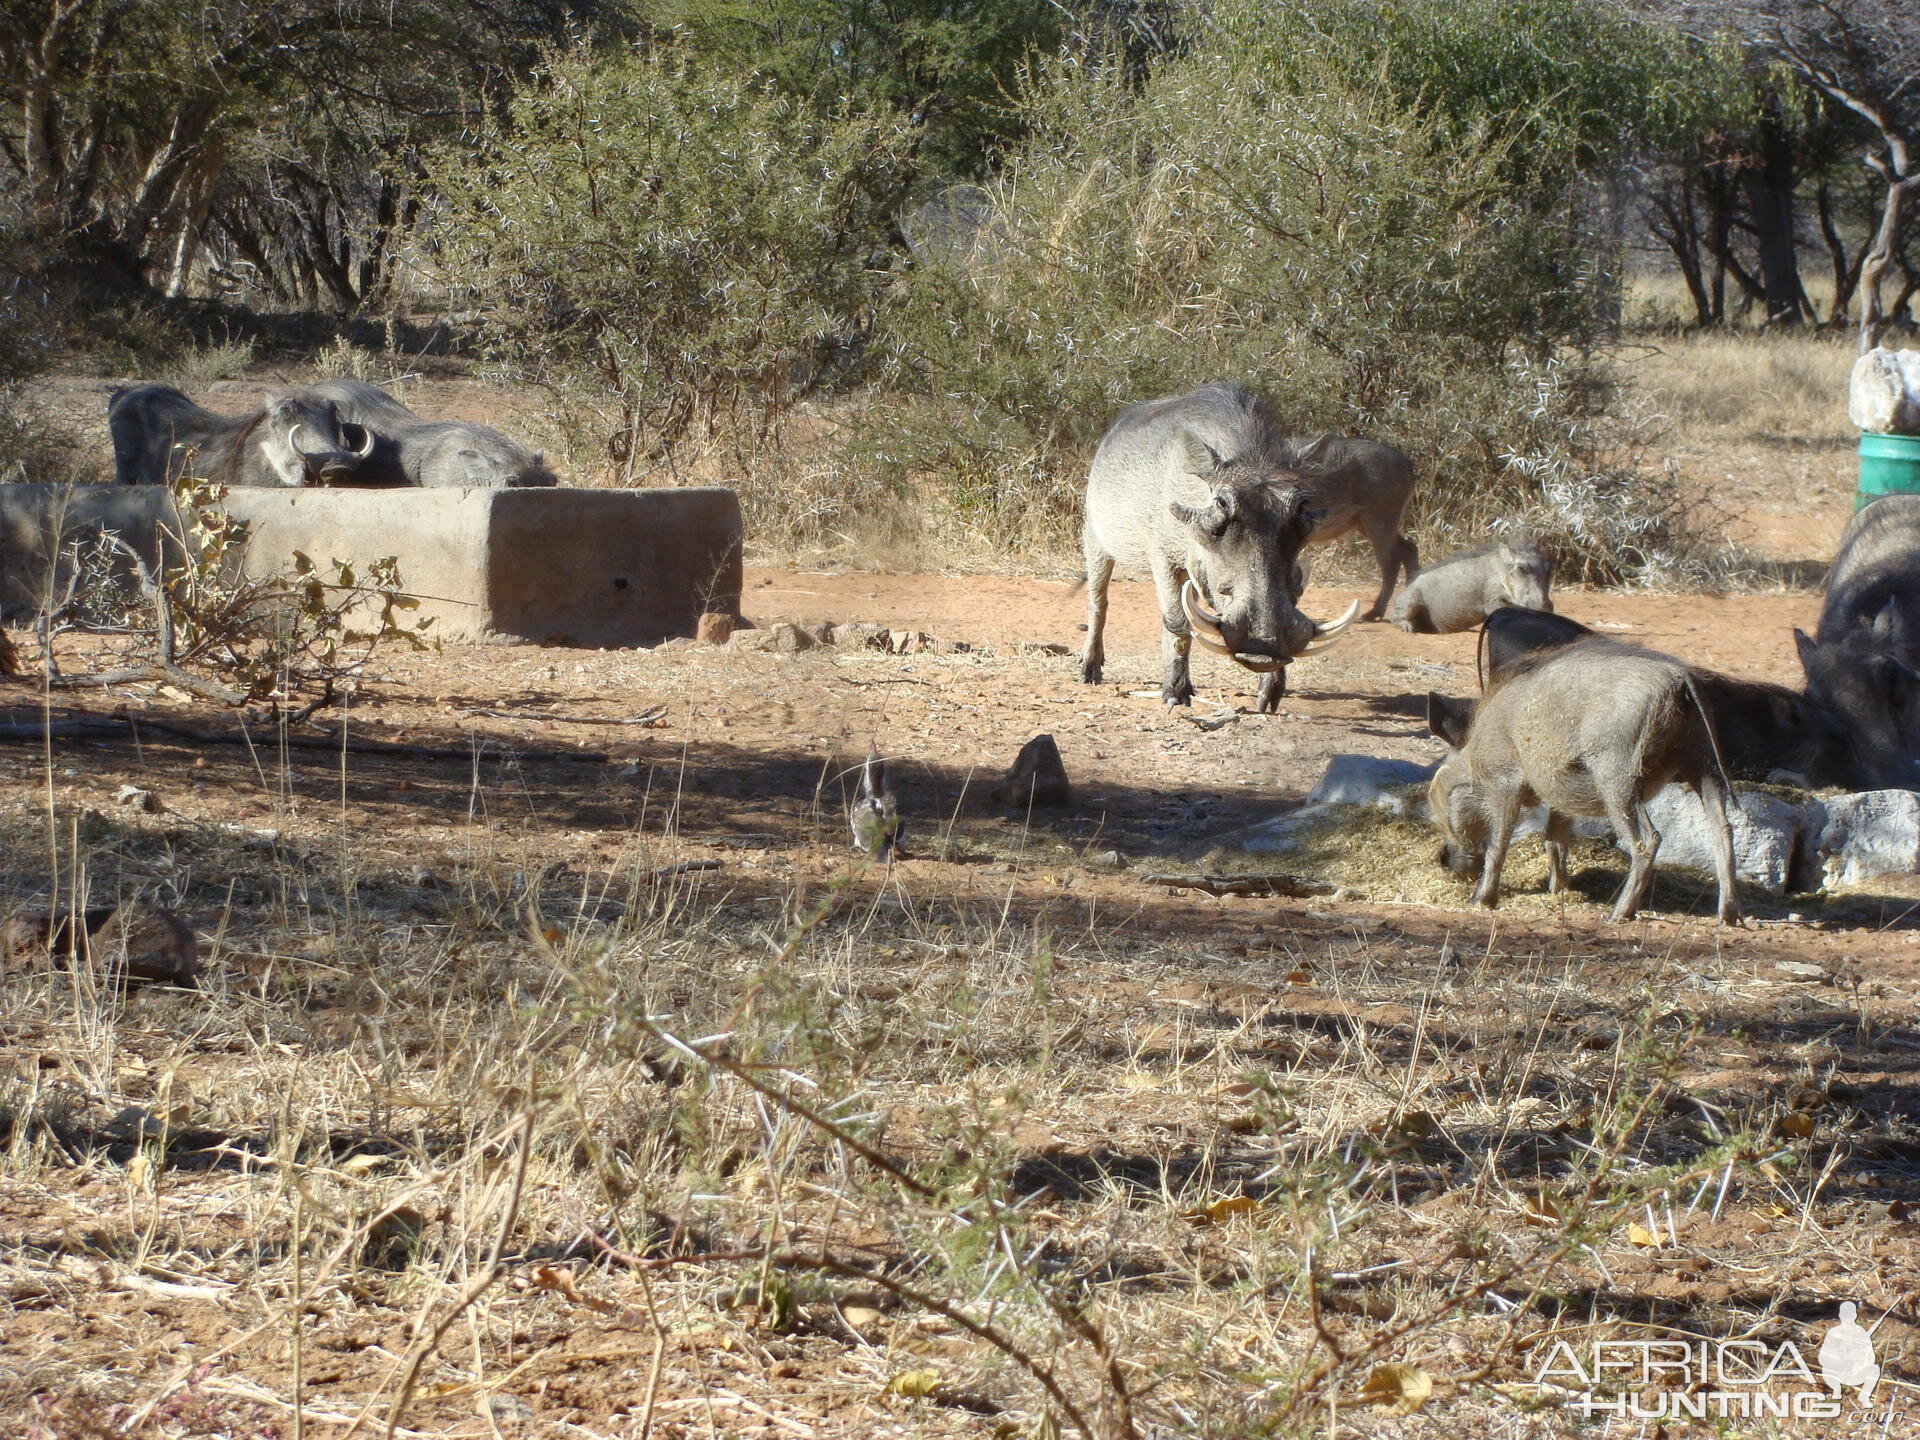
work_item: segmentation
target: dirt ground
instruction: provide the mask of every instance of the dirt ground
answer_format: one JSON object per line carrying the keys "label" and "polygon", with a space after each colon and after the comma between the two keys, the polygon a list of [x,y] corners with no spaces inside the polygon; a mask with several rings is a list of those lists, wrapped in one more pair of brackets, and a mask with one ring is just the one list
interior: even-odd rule
{"label": "dirt ground", "polygon": [[[788,1038],[778,1074],[888,1107],[887,1143],[918,1166],[989,1149],[1038,1254],[1089,1286],[1148,1435],[1292,1433],[1274,1394],[1313,1393],[1322,1435],[1592,1434],[1531,1390],[1510,1314],[1542,1333],[1756,1335],[1813,1349],[1844,1298],[1876,1322],[1888,1435],[1920,1434],[1920,1092],[1920,910],[1911,876],[1828,901],[1749,894],[1749,927],[1713,926],[1707,886],[1671,877],[1638,921],[1603,923],[1622,864],[1594,851],[1568,903],[1520,892],[1495,916],[1472,911],[1424,851],[1365,888],[1304,899],[1211,897],[1149,878],[1213,867],[1238,831],[1283,812],[1344,752],[1430,762],[1424,696],[1475,691],[1474,636],[1416,637],[1371,624],[1296,669],[1282,714],[1258,716],[1244,673],[1197,656],[1192,710],[1162,707],[1151,588],[1122,582],[1113,597],[1106,684],[1077,681],[1084,597],[1063,579],[809,571],[751,566],[742,609],[755,622],[866,622],[932,639],[902,655],[829,644],[791,655],[683,644],[627,653],[484,646],[389,657],[309,749],[257,731],[243,744],[201,744],[136,724],[136,737],[0,745],[5,908],[46,904],[56,887],[161,894],[208,936],[208,998],[152,993],[115,1001],[38,962],[16,961],[5,1006],[7,1163],[0,1170],[0,1411],[33,1436],[375,1434],[411,1357],[425,1356],[400,1435],[1059,1435],[1010,1349],[872,1283],[772,1300],[770,1270],[727,1262],[767,1235],[844,1254],[991,1317],[993,1282],[941,1264],[914,1207],[781,1159],[782,1130],[742,1089],[728,1106],[727,1162],[661,1156],[646,1201],[677,1216],[653,1257],[616,1266],[580,1246],[601,1206],[562,1146],[531,1171],[546,1208],[473,1311],[448,1312],[487,1254],[485,1224],[504,1181],[465,1095],[498,1120],[525,1099],[503,1081],[550,1048],[532,992],[608,963],[643,1013],[665,991],[717,1036],[766,1004],[768,946],[821,1010],[820,1038],[859,1021],[845,1055]],[[1706,666],[1794,684],[1793,631],[1818,615],[1811,591],[1713,596],[1567,591],[1561,613]],[[1658,1196],[1549,1251],[1563,1172],[1605,1144],[1594,1101],[1637,1065],[1653,1078],[1629,1173],[1660,1174]],[[657,1054],[556,1081],[557,1134],[663,1122],[675,1082]],[[368,1242],[430,1186],[447,1257],[436,1280],[401,1260],[303,1290],[339,1210]],[[1814,564],[1845,522],[1846,493],[1793,472],[1742,499],[1756,545]],[[847,769],[872,744],[887,756],[909,830],[892,868],[853,869],[841,809]],[[232,724],[148,685],[84,697],[0,681],[0,719],[105,712],[206,729]],[[1001,1324],[1121,1435],[1080,1331],[1010,1294]],[[1009,813],[984,798],[1024,741],[1052,733],[1076,788],[1066,813]],[[1424,1412],[1398,1420],[1359,1393],[1373,1360],[1407,1359],[1440,1382]],[[867,907],[818,955],[778,936],[843,891]],[[463,751],[454,758],[341,751],[347,738]],[[1316,615],[1371,592],[1335,585],[1307,592]],[[1312,1188],[1347,1164],[1364,1207]],[[1299,1378],[1342,1343],[1332,1380]]]}

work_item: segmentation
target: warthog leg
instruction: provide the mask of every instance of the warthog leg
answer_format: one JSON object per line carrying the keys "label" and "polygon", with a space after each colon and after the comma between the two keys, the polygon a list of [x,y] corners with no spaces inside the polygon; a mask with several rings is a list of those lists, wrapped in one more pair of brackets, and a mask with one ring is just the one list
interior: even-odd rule
{"label": "warthog leg", "polygon": [[1490,787],[1486,799],[1490,823],[1489,837],[1480,880],[1475,892],[1474,903],[1488,909],[1497,908],[1502,870],[1510,842],[1520,814],[1522,797],[1518,785],[1509,784],[1496,788]]}
{"label": "warthog leg", "polygon": [[1189,706],[1192,702],[1194,691],[1190,675],[1190,656],[1192,637],[1180,600],[1182,584],[1191,585],[1191,580],[1171,570],[1155,568],[1156,589],[1162,604],[1163,634],[1163,674],[1162,699],[1167,706]]}
{"label": "warthog leg", "polygon": [[1574,836],[1571,821],[1560,812],[1549,810],[1544,832],[1549,867],[1548,894],[1559,894],[1568,890],[1567,853]]}
{"label": "warthog leg", "polygon": [[1419,572],[1418,552],[1413,542],[1398,533],[1398,516],[1369,515],[1365,525],[1368,539],[1381,572],[1381,586],[1372,604],[1361,618],[1366,621],[1378,621],[1383,617],[1393,593],[1397,570],[1403,583],[1410,582]]}
{"label": "warthog leg", "polygon": [[1717,774],[1710,770],[1701,776],[1695,790],[1701,803],[1713,856],[1718,889],[1717,917],[1721,924],[1736,925],[1741,922],[1741,909],[1737,890],[1731,832],[1727,810],[1733,799]]}
{"label": "warthog leg", "polygon": [[1081,658],[1081,676],[1083,683],[1098,684],[1102,680],[1104,660],[1104,634],[1109,598],[1109,586],[1115,561],[1099,544],[1089,529],[1082,537],[1086,568],[1086,583],[1088,591],[1087,633]]}
{"label": "warthog leg", "polygon": [[1647,820],[1637,796],[1616,794],[1615,787],[1606,787],[1601,796],[1609,818],[1619,836],[1627,845],[1630,857],[1629,875],[1610,914],[1610,921],[1616,923],[1631,918],[1643,907],[1652,882],[1654,865],[1660,843],[1660,836]]}

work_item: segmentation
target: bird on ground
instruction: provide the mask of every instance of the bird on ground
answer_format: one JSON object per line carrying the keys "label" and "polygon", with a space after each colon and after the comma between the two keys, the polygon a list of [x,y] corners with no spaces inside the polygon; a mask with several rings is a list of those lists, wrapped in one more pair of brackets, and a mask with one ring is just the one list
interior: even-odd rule
{"label": "bird on ground", "polygon": [[889,863],[899,856],[905,826],[898,813],[897,799],[887,782],[885,763],[872,746],[861,767],[858,789],[847,810],[852,842],[856,849]]}

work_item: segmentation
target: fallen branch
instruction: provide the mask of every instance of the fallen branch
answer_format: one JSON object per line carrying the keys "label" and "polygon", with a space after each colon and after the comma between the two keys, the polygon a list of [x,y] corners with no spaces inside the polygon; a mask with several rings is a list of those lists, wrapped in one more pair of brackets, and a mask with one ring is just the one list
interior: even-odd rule
{"label": "fallen branch", "polygon": [[174,664],[161,661],[149,665],[81,675],[50,674],[48,681],[51,688],[64,690],[102,688],[146,682],[171,684],[195,696],[229,706],[240,706],[248,697],[241,691],[194,675]]}
{"label": "fallen branch", "polygon": [[658,705],[637,716],[625,718],[563,715],[537,710],[512,710],[486,707],[466,708],[460,713],[472,716],[518,720],[556,721],[569,724],[624,726],[656,726],[666,718],[667,709],[666,705]]}
{"label": "fallen branch", "polygon": [[1290,898],[1305,898],[1333,894],[1338,887],[1328,883],[1308,880],[1281,872],[1253,875],[1196,874],[1192,875],[1157,874],[1144,877],[1147,882],[1172,889],[1193,890],[1215,896],[1278,896]]}

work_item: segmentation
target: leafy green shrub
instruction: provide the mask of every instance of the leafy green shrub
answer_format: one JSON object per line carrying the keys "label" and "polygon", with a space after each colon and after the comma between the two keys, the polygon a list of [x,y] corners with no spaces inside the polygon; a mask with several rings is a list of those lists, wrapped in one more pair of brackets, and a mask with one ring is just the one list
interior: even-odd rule
{"label": "leafy green shrub", "polygon": [[904,139],[893,121],[849,115],[821,117],[752,78],[701,65],[668,49],[557,55],[466,148],[443,147],[428,162],[445,207],[435,234],[443,265],[485,299],[481,330],[497,354],[591,422],[620,479],[630,482],[682,443],[743,419],[762,427],[836,367],[857,344],[888,264],[888,171],[904,160]]}

